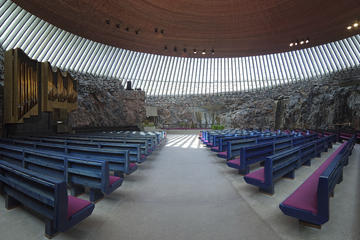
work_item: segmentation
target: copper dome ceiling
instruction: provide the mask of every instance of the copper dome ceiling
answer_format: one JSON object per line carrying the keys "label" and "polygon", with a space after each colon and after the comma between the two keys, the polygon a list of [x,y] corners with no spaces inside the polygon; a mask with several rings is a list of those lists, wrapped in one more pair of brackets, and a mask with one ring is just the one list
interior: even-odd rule
{"label": "copper dome ceiling", "polygon": [[[354,0],[238,0],[123,0],[119,1],[111,0],[99,0],[95,1],[85,0],[13,0],[20,6],[39,17],[63,29],[86,38],[120,48],[150,53],[173,56],[206,57],[231,57],[248,56],[282,52],[318,45],[342,39],[360,33],[360,27],[350,31],[345,28],[360,19],[360,0]],[[310,43],[290,48],[289,44],[297,40],[301,41],[310,38]],[[206,49],[206,55],[200,54]],[[195,48],[198,54],[193,54]],[[213,48],[215,54],[210,54]]]}

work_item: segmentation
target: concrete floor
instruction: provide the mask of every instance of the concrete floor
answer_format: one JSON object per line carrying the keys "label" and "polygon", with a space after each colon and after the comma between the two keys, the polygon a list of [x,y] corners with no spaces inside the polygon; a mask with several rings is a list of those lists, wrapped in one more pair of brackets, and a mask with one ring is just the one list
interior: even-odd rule
{"label": "concrete floor", "polygon": [[[245,183],[237,171],[227,167],[223,159],[217,158],[214,153],[204,148],[194,134],[184,134],[180,133],[169,134],[167,142],[163,147],[152,154],[147,161],[139,166],[139,170],[132,175],[127,177],[122,187],[96,204],[95,210],[90,217],[67,232],[58,234],[54,239],[89,239],[158,240],[194,239],[198,240],[257,239],[328,239],[360,239],[360,179],[359,146],[356,145],[348,166],[344,169],[344,181],[335,188],[335,197],[330,200],[331,220],[320,230],[300,226],[296,220],[286,216],[279,210],[278,205],[318,167],[331,153],[335,147],[327,153],[322,154],[322,158],[314,158],[312,167],[303,167],[297,171],[295,180],[281,179],[275,184],[275,194],[271,196],[260,193],[256,188]],[[44,224],[41,220],[22,208],[17,208],[9,211],[0,206],[0,234],[0,239],[44,239]],[[0,196],[0,205],[4,207],[4,199]],[[89,199],[85,193],[81,198]]]}

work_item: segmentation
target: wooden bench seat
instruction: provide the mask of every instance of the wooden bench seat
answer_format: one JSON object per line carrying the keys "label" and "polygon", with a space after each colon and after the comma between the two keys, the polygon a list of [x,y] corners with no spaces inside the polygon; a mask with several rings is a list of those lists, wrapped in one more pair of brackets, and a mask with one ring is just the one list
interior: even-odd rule
{"label": "wooden bench seat", "polygon": [[51,143],[58,144],[62,144],[70,146],[91,147],[93,148],[113,150],[129,150],[129,158],[131,162],[133,162],[142,163],[147,158],[143,158],[144,152],[140,150],[140,145],[138,144],[124,144],[120,143],[98,142],[93,142],[81,140],[69,140],[52,138],[24,137],[20,137],[22,138],[17,138],[15,139],[34,142]]}
{"label": "wooden bench seat", "polygon": [[95,206],[93,203],[72,196],[68,196],[65,182],[58,179],[43,175],[30,170],[24,169],[4,161],[0,160],[0,180],[1,190],[5,196],[5,206],[7,209],[11,209],[22,204],[38,214],[45,219],[45,235],[50,238],[54,236],[58,232],[63,232],[69,229],[91,215]]}
{"label": "wooden bench seat", "polygon": [[60,144],[56,144],[35,142],[30,143],[27,141],[11,139],[0,139],[1,143],[24,147],[24,148],[37,149],[52,155],[59,155],[75,157],[98,160],[109,161],[109,167],[111,171],[114,171],[117,176],[122,176],[122,174],[130,174],[137,170],[137,166],[134,162],[131,166],[130,164],[128,150],[123,150],[109,151],[105,149],[101,149],[82,147],[69,146]]}
{"label": "wooden bench seat", "polygon": [[110,175],[109,164],[107,161],[96,160],[92,160],[77,158],[53,155],[37,150],[27,149],[20,147],[8,145],[0,144],[0,158],[10,163],[42,174],[47,175],[64,180],[71,189],[74,196],[84,192],[86,186],[89,188],[90,202],[96,202],[104,196],[110,194],[122,185],[123,181],[123,177],[113,176]]}
{"label": "wooden bench seat", "polygon": [[336,149],[326,161],[287,198],[279,205],[280,208],[284,214],[291,216],[311,225],[319,226],[329,220],[329,196],[333,194],[333,191],[336,184],[342,181],[342,167],[347,164],[347,160],[352,150],[354,143],[352,138],[350,141],[344,143]]}
{"label": "wooden bench seat", "polygon": [[310,164],[311,159],[317,155],[316,150],[316,144],[318,140],[311,142],[270,156],[267,156],[265,162],[265,166],[244,176],[244,180],[249,184],[256,186],[262,191],[270,194],[274,194],[274,182],[278,179],[283,177],[294,178],[295,176],[295,170],[304,164]]}

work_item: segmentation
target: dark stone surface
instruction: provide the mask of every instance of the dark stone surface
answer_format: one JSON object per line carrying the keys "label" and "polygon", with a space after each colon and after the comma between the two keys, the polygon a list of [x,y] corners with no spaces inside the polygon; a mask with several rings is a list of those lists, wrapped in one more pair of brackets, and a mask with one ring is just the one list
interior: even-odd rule
{"label": "dark stone surface", "polygon": [[142,91],[125,90],[118,79],[108,79],[88,74],[83,74],[71,72],[72,76],[79,81],[78,109],[71,113],[69,119],[70,125],[74,128],[88,128],[115,127],[140,126],[145,118],[145,93]]}

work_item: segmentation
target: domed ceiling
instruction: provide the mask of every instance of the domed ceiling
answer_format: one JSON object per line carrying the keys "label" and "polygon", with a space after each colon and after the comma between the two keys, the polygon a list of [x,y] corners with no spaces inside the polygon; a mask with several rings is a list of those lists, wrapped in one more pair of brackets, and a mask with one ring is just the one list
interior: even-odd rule
{"label": "domed ceiling", "polygon": [[[348,31],[347,27],[360,20],[360,0],[304,0],[300,1],[292,0],[123,0],[119,1],[111,0],[14,0],[18,5],[37,16],[63,29],[86,38],[102,43],[125,49],[149,53],[173,56],[198,57],[231,57],[250,56],[290,51],[336,41],[360,33],[360,27],[353,27]],[[290,43],[297,43],[297,46],[290,47]]]}

